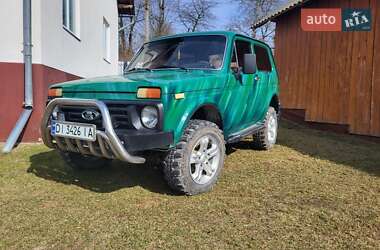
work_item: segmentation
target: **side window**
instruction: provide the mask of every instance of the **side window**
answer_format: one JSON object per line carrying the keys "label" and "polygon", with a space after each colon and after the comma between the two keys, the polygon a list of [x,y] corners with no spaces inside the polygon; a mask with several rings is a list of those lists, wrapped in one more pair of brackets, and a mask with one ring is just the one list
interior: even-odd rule
{"label": "side window", "polygon": [[235,71],[239,70],[238,69],[238,65],[236,53],[236,46],[234,46],[233,50],[233,54],[231,60],[230,68]]}
{"label": "side window", "polygon": [[240,40],[236,40],[231,61],[231,63],[230,68],[237,72],[238,68],[243,67],[243,62],[244,54],[248,54],[252,53],[252,50],[251,43],[244,41]]}
{"label": "side window", "polygon": [[239,67],[243,67],[244,54],[251,54],[252,52],[251,43],[249,42],[244,41],[240,40],[238,40],[234,43],[236,44],[237,58]]}
{"label": "side window", "polygon": [[257,65],[257,69],[260,71],[270,71],[272,70],[272,66],[270,61],[267,49],[264,47],[256,45],[254,45],[255,54],[256,54]]}

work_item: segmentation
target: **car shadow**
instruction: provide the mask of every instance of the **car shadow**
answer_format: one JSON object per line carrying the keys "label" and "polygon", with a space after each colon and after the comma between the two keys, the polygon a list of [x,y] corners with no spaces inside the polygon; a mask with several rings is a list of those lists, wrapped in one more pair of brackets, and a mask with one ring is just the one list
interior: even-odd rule
{"label": "car shadow", "polygon": [[144,164],[139,165],[129,164],[118,161],[110,161],[110,164],[100,169],[78,170],[74,170],[65,164],[58,153],[54,150],[32,155],[30,159],[31,164],[27,172],[44,179],[68,185],[75,185],[85,189],[100,193],[108,193],[122,189],[134,187],[138,186],[147,190],[153,192],[171,195],[178,195],[170,189],[164,180],[162,172],[158,165],[151,160]]}
{"label": "car shadow", "polygon": [[[107,193],[126,188],[134,187],[138,186],[153,192],[171,195],[178,195],[169,188],[164,180],[162,172],[159,167],[159,162],[152,157],[146,164],[138,165],[128,164],[118,161],[112,161],[111,164],[101,169],[87,170],[73,170],[64,163],[56,151],[48,151],[33,155],[30,158],[31,165],[27,171],[43,179],[71,185],[75,185],[96,192],[103,193]],[[338,134],[310,129],[303,126],[286,121],[282,121],[277,144],[286,147],[291,148],[303,154],[319,159],[327,160],[339,164],[343,164],[378,177],[380,176],[380,143],[364,140],[355,136]],[[254,150],[252,147],[251,139],[246,139],[240,142],[228,145],[226,151],[227,155],[232,154],[239,150]]]}
{"label": "car shadow", "polygon": [[[353,135],[342,134],[312,129],[306,127],[283,119],[281,122],[277,144],[286,147],[293,149],[301,153],[317,159],[327,160],[338,164],[342,164],[378,177],[380,176],[380,143],[366,139]],[[233,153],[237,150],[253,150],[250,137],[249,138],[231,145],[231,149],[228,149],[229,153]]]}

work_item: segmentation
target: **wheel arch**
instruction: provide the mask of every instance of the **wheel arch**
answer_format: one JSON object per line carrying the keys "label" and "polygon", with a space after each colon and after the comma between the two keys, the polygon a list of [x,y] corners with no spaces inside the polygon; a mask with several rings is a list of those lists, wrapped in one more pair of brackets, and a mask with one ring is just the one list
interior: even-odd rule
{"label": "wheel arch", "polygon": [[222,131],[223,129],[223,119],[220,112],[218,108],[215,104],[210,103],[206,103],[199,106],[193,110],[186,123],[187,124],[190,120],[195,119],[206,120],[215,123]]}
{"label": "wheel arch", "polygon": [[280,113],[280,109],[281,107],[278,95],[276,94],[274,94],[271,99],[269,106],[274,108],[275,109],[277,114],[279,115]]}
{"label": "wheel arch", "polygon": [[191,111],[187,113],[187,115],[184,121],[184,122],[179,123],[181,124],[175,135],[175,141],[176,141],[182,136],[185,129],[188,125],[190,121],[190,120],[195,119],[206,120],[215,123],[223,132],[223,119],[221,114],[216,104],[212,103],[203,103],[191,109]]}

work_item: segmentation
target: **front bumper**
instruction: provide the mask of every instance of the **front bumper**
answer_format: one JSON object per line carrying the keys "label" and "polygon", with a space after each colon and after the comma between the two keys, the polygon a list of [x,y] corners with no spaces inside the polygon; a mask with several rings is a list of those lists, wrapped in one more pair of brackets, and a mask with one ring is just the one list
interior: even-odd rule
{"label": "front bumper", "polygon": [[[139,156],[133,156],[130,152],[159,148],[163,146],[168,146],[172,143],[173,139],[172,133],[159,131],[151,131],[147,129],[139,131],[127,130],[116,130],[113,128],[111,116],[108,107],[103,101],[88,99],[56,98],[49,102],[47,106],[42,120],[41,129],[42,138],[45,145],[51,148],[57,148],[64,151],[68,151],[80,153],[86,155],[90,155],[112,159],[118,159],[126,162],[138,164],[144,163],[145,159]],[[50,118],[53,110],[57,107],[70,106],[89,107],[96,108],[100,111],[102,119],[102,130],[97,130],[97,140],[93,142],[54,136],[51,135]]]}
{"label": "front bumper", "polygon": [[166,148],[173,143],[173,132],[155,131],[146,130],[138,131],[131,131],[115,130],[118,136],[122,142],[128,142],[123,144],[128,152],[132,152],[148,150],[155,149],[162,149]]}

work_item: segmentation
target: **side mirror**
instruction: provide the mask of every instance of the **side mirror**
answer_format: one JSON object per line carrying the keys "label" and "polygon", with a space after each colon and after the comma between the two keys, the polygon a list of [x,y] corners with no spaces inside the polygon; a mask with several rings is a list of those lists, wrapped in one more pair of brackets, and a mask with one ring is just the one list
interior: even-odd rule
{"label": "side mirror", "polygon": [[243,69],[243,73],[246,74],[252,74],[256,73],[257,69],[256,59],[256,55],[254,54],[244,54]]}

